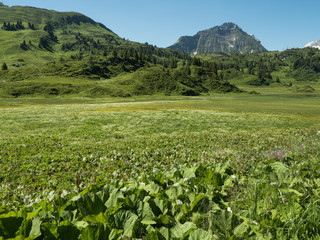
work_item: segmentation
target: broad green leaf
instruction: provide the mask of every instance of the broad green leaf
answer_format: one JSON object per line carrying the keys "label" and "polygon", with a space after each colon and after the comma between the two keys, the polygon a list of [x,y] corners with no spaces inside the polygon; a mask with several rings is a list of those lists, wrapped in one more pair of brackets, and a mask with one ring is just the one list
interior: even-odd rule
{"label": "broad green leaf", "polygon": [[28,236],[29,236],[30,230],[31,232],[32,224],[32,220],[29,220],[25,219],[22,223],[17,233],[15,234],[20,235],[21,235],[25,237]]}
{"label": "broad green leaf", "polygon": [[[188,204],[184,204],[180,205],[177,205],[175,206],[177,210],[174,214],[174,217],[177,222],[179,222],[184,216],[190,212],[190,210],[188,206],[186,205]],[[178,201],[180,201],[179,199]]]}
{"label": "broad green leaf", "polygon": [[228,187],[232,187],[234,184],[234,179],[231,177],[227,177],[224,182],[224,188]]}
{"label": "broad green leaf", "polygon": [[108,240],[120,240],[121,238],[121,236],[122,230],[112,229],[112,230],[109,235]]}
{"label": "broad green leaf", "polygon": [[159,184],[162,185],[166,184],[165,183],[164,180],[166,178],[165,174],[161,173],[158,173],[155,178],[154,181]]}
{"label": "broad green leaf", "polygon": [[79,235],[80,235],[80,231],[68,221],[65,221],[61,222],[59,227],[57,229],[58,234],[59,238],[59,239],[64,240],[74,240],[78,239]]}
{"label": "broad green leaf", "polygon": [[191,233],[188,239],[191,240],[212,240],[215,238],[210,233],[202,229],[198,229],[196,230],[191,232]]}
{"label": "broad green leaf", "polygon": [[32,222],[32,226],[29,236],[40,236],[41,234],[41,226],[42,222],[40,218],[38,217],[37,217],[33,219]]}
{"label": "broad green leaf", "polygon": [[81,200],[81,195],[77,195],[73,197],[70,201],[74,201],[74,202],[79,200],[80,198]]}
{"label": "broad green leaf", "polygon": [[80,240],[97,240],[99,236],[98,237],[98,233],[97,233],[95,228],[91,226],[89,226],[82,230],[80,237]]}
{"label": "broad green leaf", "polygon": [[113,208],[117,206],[118,200],[119,199],[124,199],[124,197],[122,193],[117,189],[114,189],[111,193],[109,198],[107,202],[105,203],[105,207],[106,206],[108,210]]}
{"label": "broad green leaf", "polygon": [[206,198],[205,194],[204,193],[200,193],[200,194],[196,196],[194,200],[191,204],[190,207],[191,212],[202,199]]}
{"label": "broad green leaf", "polygon": [[188,179],[196,177],[195,173],[196,169],[197,168],[186,168],[184,169],[183,170],[183,178],[187,178]]}
{"label": "broad green leaf", "polygon": [[123,227],[126,221],[130,216],[131,215],[131,211],[129,211],[121,210],[117,212],[110,217],[113,218],[115,226],[118,229],[123,229]]}
{"label": "broad green leaf", "polygon": [[160,215],[157,217],[157,221],[158,223],[166,225],[170,223],[170,220],[168,216],[164,215]]}
{"label": "broad green leaf", "polygon": [[104,204],[108,199],[109,197],[109,192],[108,192],[104,190],[102,191],[100,191],[96,193],[97,195]]}
{"label": "broad green leaf", "polygon": [[155,232],[156,232],[156,229],[150,225],[149,224],[146,228],[146,229],[148,233]]}
{"label": "broad green leaf", "polygon": [[5,237],[8,238],[13,238],[21,225],[23,220],[23,218],[13,216],[17,214],[13,213],[9,213],[0,216],[0,234]]}
{"label": "broad green leaf", "polygon": [[171,239],[170,238],[170,230],[168,228],[164,227],[162,227],[159,231],[160,234],[167,240]]}
{"label": "broad green leaf", "polygon": [[87,226],[86,228],[82,230],[80,237],[81,240],[102,240],[110,238],[109,237],[110,231],[111,230],[107,228],[106,225],[102,224],[98,224],[98,225],[91,226]]}
{"label": "broad green leaf", "polygon": [[244,221],[234,229],[234,234],[235,236],[240,238],[244,236],[242,235],[245,234],[250,228],[250,227],[246,221]]}
{"label": "broad green leaf", "polygon": [[70,211],[62,211],[60,214],[60,218],[64,220],[62,221],[66,220],[73,221],[74,219],[74,213]]}
{"label": "broad green leaf", "polygon": [[33,219],[34,217],[38,215],[38,214],[42,209],[43,208],[38,208],[37,210],[27,214],[27,220]]}
{"label": "broad green leaf", "polygon": [[147,191],[148,192],[150,193],[148,194],[156,194],[161,191],[159,190],[161,189],[159,185],[153,182],[150,182],[149,184],[143,187],[143,189]]}
{"label": "broad green leaf", "polygon": [[169,205],[169,201],[168,199],[164,200],[159,198],[155,198],[148,201],[149,204],[151,208],[154,215],[157,216],[161,214],[165,215],[166,213],[167,215]]}
{"label": "broad green leaf", "polygon": [[132,237],[133,233],[134,226],[138,218],[138,216],[132,213],[128,219],[126,221],[123,228],[124,230],[124,236],[128,237]]}
{"label": "broad green leaf", "polygon": [[178,198],[178,197],[184,193],[184,191],[182,187],[178,184],[175,186],[169,187],[171,188],[165,191],[165,192],[169,198],[169,199],[174,200]]}
{"label": "broad green leaf", "polygon": [[149,232],[146,237],[146,239],[151,240],[159,240],[159,237],[157,232],[155,231],[151,232]]}
{"label": "broad green leaf", "polygon": [[46,239],[49,240],[54,240],[58,238],[58,233],[57,229],[58,230],[56,225],[51,223],[45,222],[41,224],[41,231],[43,236],[46,236]]}
{"label": "broad green leaf", "polygon": [[21,235],[20,237],[22,238],[18,238],[19,236],[15,238],[15,240],[19,239],[24,240],[32,240],[39,239],[39,236],[30,236],[26,238],[25,237]]}
{"label": "broad green leaf", "polygon": [[183,239],[189,235],[189,233],[190,233],[197,228],[195,224],[191,222],[187,222],[183,224],[181,224],[179,223],[170,230],[170,233],[171,237],[179,239]]}
{"label": "broad green leaf", "polygon": [[152,211],[148,202],[144,202],[143,206],[143,210],[141,216],[142,220],[141,224],[142,223],[147,225],[156,224],[155,219],[155,217]]}
{"label": "broad green leaf", "polygon": [[80,230],[85,228],[89,226],[89,223],[85,221],[78,221],[73,224],[76,226],[79,230],[80,228]]}
{"label": "broad green leaf", "polygon": [[143,219],[141,222],[142,224],[147,225],[153,225],[157,224],[157,222],[153,220],[149,219]]}
{"label": "broad green leaf", "polygon": [[106,209],[106,207],[99,197],[94,193],[89,192],[89,193],[86,194],[82,196],[82,198],[77,201],[78,207],[79,205],[80,210],[84,216],[91,214],[97,215],[98,214],[105,211]]}
{"label": "broad green leaf", "polygon": [[82,220],[86,222],[99,223],[104,223],[104,224],[108,223],[107,218],[107,214],[103,213],[99,213],[98,215],[90,215],[83,218]]}

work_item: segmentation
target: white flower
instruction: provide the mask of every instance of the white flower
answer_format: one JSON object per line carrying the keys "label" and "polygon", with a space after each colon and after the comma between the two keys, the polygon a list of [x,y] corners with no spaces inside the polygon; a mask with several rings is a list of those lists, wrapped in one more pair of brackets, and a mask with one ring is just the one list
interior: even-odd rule
{"label": "white flower", "polygon": [[227,210],[228,212],[232,213],[232,211],[230,207],[228,207]]}
{"label": "white flower", "polygon": [[183,203],[181,200],[177,199],[176,202],[177,205],[182,205]]}
{"label": "white flower", "polygon": [[188,178],[184,178],[184,181],[188,181],[189,179]]}
{"label": "white flower", "polygon": [[234,179],[237,177],[235,175],[231,175],[231,178]]}
{"label": "white flower", "polygon": [[176,187],[179,186],[179,183],[177,182],[178,183],[175,183],[172,185]]}

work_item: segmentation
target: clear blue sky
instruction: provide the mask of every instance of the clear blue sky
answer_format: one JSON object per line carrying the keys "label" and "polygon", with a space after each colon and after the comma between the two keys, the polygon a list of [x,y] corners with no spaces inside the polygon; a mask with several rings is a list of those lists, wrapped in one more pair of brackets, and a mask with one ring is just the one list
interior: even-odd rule
{"label": "clear blue sky", "polygon": [[60,11],[74,11],[82,13],[96,21],[101,22],[121,37],[134,41],[156,45],[160,47],[166,47],[174,43],[180,36],[196,34],[198,31],[207,29],[225,22],[233,22],[240,26],[243,30],[254,35],[261,40],[263,46],[270,50],[284,50],[288,48],[301,47],[312,41],[320,40],[320,1],[318,0],[237,0],[88,0],[55,0],[51,1],[43,0],[3,0],[3,3],[10,6],[15,5],[31,6]]}

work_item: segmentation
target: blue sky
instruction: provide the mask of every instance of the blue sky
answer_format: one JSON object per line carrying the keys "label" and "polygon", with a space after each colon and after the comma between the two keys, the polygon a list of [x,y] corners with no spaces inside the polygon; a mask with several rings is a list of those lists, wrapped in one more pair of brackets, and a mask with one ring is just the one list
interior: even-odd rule
{"label": "blue sky", "polygon": [[3,3],[10,6],[15,5],[31,6],[60,11],[74,11],[82,13],[96,21],[101,22],[116,33],[121,37],[134,41],[156,45],[160,47],[166,47],[174,43],[181,36],[196,34],[198,31],[207,29],[225,22],[233,22],[240,26],[243,30],[254,35],[261,40],[263,46],[270,50],[284,50],[289,48],[302,47],[311,41],[320,40],[320,0],[270,0],[266,1],[258,0],[148,0],[59,0],[52,1],[38,0],[3,0]]}

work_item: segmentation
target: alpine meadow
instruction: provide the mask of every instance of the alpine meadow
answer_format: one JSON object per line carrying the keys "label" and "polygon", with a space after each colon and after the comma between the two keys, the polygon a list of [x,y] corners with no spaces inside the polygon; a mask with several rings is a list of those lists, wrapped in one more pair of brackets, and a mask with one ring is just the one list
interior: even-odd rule
{"label": "alpine meadow", "polygon": [[200,31],[193,36],[183,36],[166,49],[147,43],[139,43],[122,38],[106,26],[82,14],[75,12],[61,12],[32,7],[18,6],[9,7],[0,2],[0,239],[66,239],[146,239],[155,240],[184,239],[188,240],[239,239],[320,239],[320,48],[316,41],[311,47],[287,49],[283,51],[268,51],[257,38],[231,22]]}

